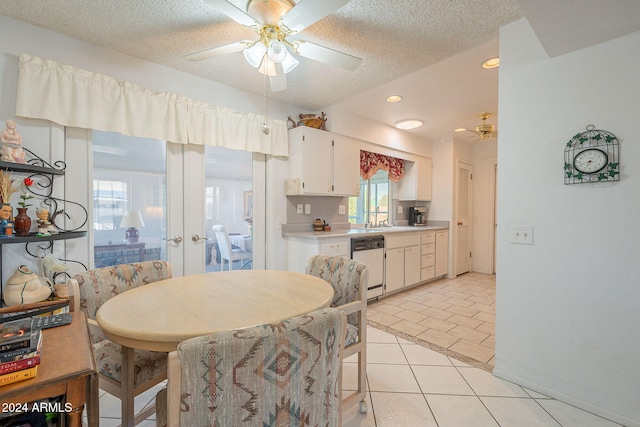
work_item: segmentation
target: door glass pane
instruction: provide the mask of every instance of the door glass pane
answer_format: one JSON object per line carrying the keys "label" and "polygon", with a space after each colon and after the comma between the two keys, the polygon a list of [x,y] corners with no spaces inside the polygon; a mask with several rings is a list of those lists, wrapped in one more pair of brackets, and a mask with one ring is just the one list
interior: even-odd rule
{"label": "door glass pane", "polygon": [[[206,180],[205,199],[205,212],[207,236],[207,249],[205,253],[206,272],[225,270],[229,269],[229,258],[233,258],[231,269],[251,269],[253,256],[253,222],[252,153],[238,150],[232,150],[221,147],[205,146],[205,153],[206,163],[205,170]],[[221,233],[216,234],[213,228],[217,225],[222,225],[226,229],[232,248],[227,247]]]}
{"label": "door glass pane", "polygon": [[94,268],[117,264],[159,259],[166,260],[166,244],[163,240],[166,236],[166,142],[158,140],[125,136],[117,133],[93,131],[93,221],[94,243]]}

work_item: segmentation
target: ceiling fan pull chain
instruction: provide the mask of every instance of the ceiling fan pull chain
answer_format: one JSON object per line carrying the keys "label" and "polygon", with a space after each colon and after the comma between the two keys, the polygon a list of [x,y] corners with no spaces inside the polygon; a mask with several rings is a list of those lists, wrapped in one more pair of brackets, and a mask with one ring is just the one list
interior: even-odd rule
{"label": "ceiling fan pull chain", "polygon": [[268,117],[268,100],[267,75],[263,73],[263,79],[264,101],[264,108],[265,112],[264,121],[262,127],[262,131],[264,135],[269,135],[270,129],[270,128],[267,123]]}

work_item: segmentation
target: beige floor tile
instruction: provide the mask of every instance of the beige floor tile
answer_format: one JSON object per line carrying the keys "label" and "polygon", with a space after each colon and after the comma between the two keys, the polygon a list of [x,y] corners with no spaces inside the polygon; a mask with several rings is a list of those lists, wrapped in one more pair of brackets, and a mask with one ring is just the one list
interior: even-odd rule
{"label": "beige floor tile", "polygon": [[381,324],[386,326],[390,326],[402,320],[402,319],[396,317],[385,313],[380,313],[378,314],[369,316],[368,314],[367,318],[370,320]]}
{"label": "beige floor tile", "polygon": [[456,314],[447,319],[447,321],[453,323],[473,329],[477,328],[484,323],[482,320],[477,320],[477,319],[464,316]]}
{"label": "beige floor tile", "polygon": [[385,302],[383,302],[376,305],[375,304],[375,309],[380,312],[383,313],[393,315],[403,310],[403,309],[396,305],[388,304]]}
{"label": "beige floor tile", "polygon": [[494,350],[481,345],[464,340],[460,339],[448,348],[451,350],[476,360],[486,363],[494,356]]}
{"label": "beige floor tile", "polygon": [[403,309],[412,311],[417,312],[421,312],[424,308],[424,306],[425,305],[410,301],[408,301],[400,305]]}
{"label": "beige floor tile", "polygon": [[472,305],[468,308],[483,312],[493,314],[495,315],[495,306],[491,306],[483,304],[476,303]]}
{"label": "beige floor tile", "polygon": [[463,326],[457,326],[446,333],[474,343],[478,344],[485,340],[489,335],[487,333],[479,331]]}
{"label": "beige floor tile", "polygon": [[463,299],[457,298],[451,298],[443,302],[454,304],[453,305],[464,307],[467,308],[477,303]]}
{"label": "beige floor tile", "polygon": [[397,330],[408,334],[413,336],[417,336],[428,329],[428,327],[423,325],[405,320],[402,320],[398,322],[391,325],[392,328]]}
{"label": "beige floor tile", "polygon": [[456,342],[460,340],[460,338],[452,336],[434,329],[428,329],[428,330],[418,335],[416,337],[431,343],[447,348],[451,346]]}
{"label": "beige floor tile", "polygon": [[475,328],[477,330],[483,332],[485,332],[491,335],[495,335],[495,324],[488,322],[484,322],[479,326]]}
{"label": "beige floor tile", "polygon": [[472,317],[478,313],[478,310],[475,310],[471,308],[468,308],[454,305],[446,309],[448,311],[454,314],[459,314],[468,317]]}
{"label": "beige floor tile", "polygon": [[404,310],[395,314],[396,317],[416,323],[419,323],[426,319],[427,319],[428,316],[424,314],[413,311],[408,310]]}
{"label": "beige floor tile", "polygon": [[425,303],[425,306],[436,308],[443,310],[446,310],[453,306],[451,305],[453,304],[449,303],[443,301],[433,300]]}
{"label": "beige floor tile", "polygon": [[425,320],[421,321],[420,324],[425,326],[430,329],[434,329],[442,332],[446,332],[456,327],[456,323],[453,323],[433,317],[430,317]]}
{"label": "beige floor tile", "polygon": [[489,322],[495,324],[495,314],[488,313],[480,311],[472,317],[475,319],[481,320],[485,322]]}
{"label": "beige floor tile", "polygon": [[421,312],[421,313],[426,315],[429,317],[435,317],[442,320],[446,320],[454,314],[442,309],[432,307],[428,307],[422,311]]}
{"label": "beige floor tile", "polygon": [[480,343],[480,344],[489,348],[493,350],[494,348],[495,350],[495,336],[493,335],[489,335],[485,340]]}

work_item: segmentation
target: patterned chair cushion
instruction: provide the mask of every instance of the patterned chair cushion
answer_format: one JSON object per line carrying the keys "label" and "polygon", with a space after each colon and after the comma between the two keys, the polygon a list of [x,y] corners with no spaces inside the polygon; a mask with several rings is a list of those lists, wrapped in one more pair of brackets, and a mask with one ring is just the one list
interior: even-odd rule
{"label": "patterned chair cushion", "polygon": [[[103,340],[94,344],[94,355],[99,373],[108,377],[117,382],[121,382],[122,378],[122,359],[121,346],[108,340]],[[163,352],[154,352],[150,351],[136,350],[134,364],[134,388],[154,378],[167,370],[167,354]]]}
{"label": "patterned chair cushion", "polygon": [[[355,301],[360,300],[360,279],[362,272],[367,266],[359,262],[342,257],[337,257],[318,255],[311,258],[307,266],[306,273],[321,278],[331,284],[335,292],[331,306],[335,307]],[[356,325],[358,313],[353,313],[348,316],[348,323],[352,325]]]}
{"label": "patterned chair cushion", "polygon": [[112,266],[87,271],[73,276],[78,282],[80,293],[80,300],[81,310],[91,319],[95,319],[96,313],[102,304],[114,296],[131,289],[153,282],[171,278],[171,268],[168,262],[158,260]]}
{"label": "patterned chair cushion", "polygon": [[182,372],[180,412],[180,426],[338,426],[340,403],[339,377],[341,361],[344,315],[337,309],[328,308],[273,324],[264,325],[185,340],[179,345],[178,350]]}

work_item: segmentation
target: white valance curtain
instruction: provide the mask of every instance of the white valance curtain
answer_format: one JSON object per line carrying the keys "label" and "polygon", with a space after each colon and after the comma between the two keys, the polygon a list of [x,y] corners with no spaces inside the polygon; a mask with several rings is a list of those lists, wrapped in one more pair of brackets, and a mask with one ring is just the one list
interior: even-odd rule
{"label": "white valance curtain", "polygon": [[172,93],[152,91],[128,82],[121,82],[107,76],[22,53],[19,60],[19,72],[16,111],[18,117],[46,119],[64,126],[119,132],[126,135],[159,139],[176,143],[222,146],[228,148],[268,154],[276,156],[288,156],[288,139],[287,126],[285,120],[267,120],[270,129],[269,136],[262,132],[263,116],[235,111],[228,108],[212,105]]}

